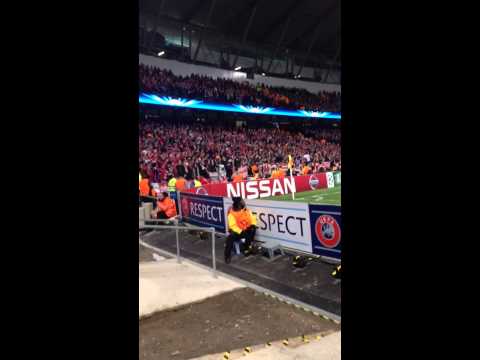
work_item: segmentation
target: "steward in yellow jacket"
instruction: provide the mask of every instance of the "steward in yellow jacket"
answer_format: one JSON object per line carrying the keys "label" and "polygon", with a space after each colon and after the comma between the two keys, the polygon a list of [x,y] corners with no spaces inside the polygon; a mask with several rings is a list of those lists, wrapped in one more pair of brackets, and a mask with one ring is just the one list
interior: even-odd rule
{"label": "steward in yellow jacket", "polygon": [[167,188],[168,192],[175,192],[176,190],[176,183],[177,179],[171,174],[169,174],[167,184]]}
{"label": "steward in yellow jacket", "polygon": [[252,214],[250,210],[246,208],[245,203],[240,197],[233,197],[233,204],[231,209],[228,213],[228,221],[229,235],[226,240],[225,254],[225,262],[228,264],[231,260],[231,254],[233,247],[234,241],[240,242],[244,237],[245,241],[242,251],[245,256],[249,256],[251,252],[252,246],[251,245],[255,235],[257,222],[255,215]]}

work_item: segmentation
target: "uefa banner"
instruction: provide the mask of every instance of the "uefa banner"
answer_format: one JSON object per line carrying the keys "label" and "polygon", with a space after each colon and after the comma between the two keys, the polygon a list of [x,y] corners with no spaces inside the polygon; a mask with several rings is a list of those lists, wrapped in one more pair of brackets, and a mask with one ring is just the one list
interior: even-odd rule
{"label": "uefa banner", "polygon": [[245,199],[257,199],[266,198],[272,196],[289,194],[293,192],[301,192],[315,190],[325,188],[331,188],[335,186],[334,175],[330,172],[325,173],[319,173],[310,175],[294,176],[293,180],[289,175],[279,179],[269,179],[245,181],[234,183],[224,183],[208,184],[198,188],[185,190],[188,192],[204,195],[219,196],[231,198],[231,197],[240,196]]}
{"label": "uefa banner", "polygon": [[341,216],[341,207],[332,205],[309,205],[310,221],[311,227],[312,249],[314,254],[337,259],[341,259],[341,231],[342,227]]}
{"label": "uefa banner", "polygon": [[180,214],[183,220],[184,221],[193,225],[204,227],[214,227],[216,231],[226,234],[226,227],[224,205],[223,198],[210,196],[198,196],[193,194],[182,192],[179,197]]}
{"label": "uefa banner", "polygon": [[[305,252],[312,253],[312,246],[308,204],[300,203],[259,200],[246,200],[246,205],[257,218],[257,230],[255,239],[269,243],[278,243],[283,247]],[[233,202],[228,198],[224,198],[225,217],[227,217],[228,212]]]}

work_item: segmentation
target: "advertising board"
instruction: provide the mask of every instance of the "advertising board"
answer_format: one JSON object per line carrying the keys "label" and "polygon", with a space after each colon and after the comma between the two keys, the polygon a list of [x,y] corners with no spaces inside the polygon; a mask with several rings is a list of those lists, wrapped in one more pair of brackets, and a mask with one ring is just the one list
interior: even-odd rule
{"label": "advertising board", "polygon": [[179,197],[179,201],[180,213],[184,221],[193,225],[207,227],[214,227],[217,231],[225,234],[226,230],[225,215],[223,198],[210,196],[198,196],[193,194],[182,192]]}
{"label": "advertising board", "polygon": [[312,248],[312,252],[318,255],[340,259],[341,255],[341,243],[342,231],[341,210],[341,206],[325,205],[309,205],[309,215],[311,227]]}
{"label": "advertising board", "polygon": [[[256,239],[269,243],[276,242],[284,247],[306,252],[312,253],[312,244],[310,230],[310,226],[308,204],[287,202],[259,200],[246,200],[246,205],[257,218],[257,226]],[[225,197],[224,201],[225,217],[227,217],[228,211],[232,204],[231,199]]]}

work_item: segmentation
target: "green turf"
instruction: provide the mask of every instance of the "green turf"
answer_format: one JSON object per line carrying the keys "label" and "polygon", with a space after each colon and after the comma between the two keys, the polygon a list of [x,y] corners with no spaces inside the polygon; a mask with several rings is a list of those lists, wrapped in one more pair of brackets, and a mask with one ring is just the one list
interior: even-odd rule
{"label": "green turf", "polygon": [[292,200],[292,194],[274,196],[262,200],[265,200],[294,201],[315,204],[341,205],[341,186],[337,186],[329,189],[322,189],[316,190],[297,193],[295,195],[295,200]]}

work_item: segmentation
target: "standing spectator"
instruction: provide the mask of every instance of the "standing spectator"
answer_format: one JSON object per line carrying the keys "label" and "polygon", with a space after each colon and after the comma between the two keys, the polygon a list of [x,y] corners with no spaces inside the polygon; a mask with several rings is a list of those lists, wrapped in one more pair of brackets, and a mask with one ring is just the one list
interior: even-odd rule
{"label": "standing spectator", "polygon": [[177,178],[178,177],[185,177],[186,175],[186,170],[184,165],[181,159],[176,167]]}

